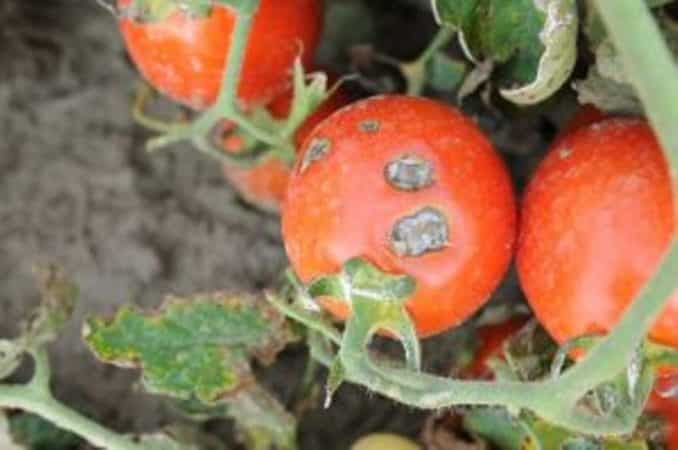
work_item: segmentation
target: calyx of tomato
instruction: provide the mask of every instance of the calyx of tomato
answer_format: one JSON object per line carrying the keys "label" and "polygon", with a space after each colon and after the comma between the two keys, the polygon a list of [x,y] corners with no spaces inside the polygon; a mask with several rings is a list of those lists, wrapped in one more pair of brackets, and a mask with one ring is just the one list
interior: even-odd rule
{"label": "calyx of tomato", "polygon": [[350,305],[351,315],[347,320],[338,355],[330,369],[327,392],[328,404],[332,394],[343,381],[345,372],[354,367],[370,364],[367,347],[375,333],[382,332],[395,336],[401,343],[405,352],[405,361],[408,368],[417,371],[421,368],[421,355],[419,342],[414,324],[404,305],[416,289],[416,282],[411,276],[387,274],[363,258],[354,258],[347,261],[339,273],[319,277],[312,281],[306,290],[312,298],[326,297],[345,301]]}
{"label": "calyx of tomato", "polygon": [[128,4],[120,9],[121,16],[131,19],[137,22],[148,23],[163,21],[176,12],[181,12],[197,18],[204,18],[209,16],[213,3],[211,0],[130,0]]}

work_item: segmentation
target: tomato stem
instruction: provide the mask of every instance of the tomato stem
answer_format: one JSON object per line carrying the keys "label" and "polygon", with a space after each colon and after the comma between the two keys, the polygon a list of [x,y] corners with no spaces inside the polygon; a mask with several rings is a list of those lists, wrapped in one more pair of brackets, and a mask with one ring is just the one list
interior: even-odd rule
{"label": "tomato stem", "polygon": [[428,46],[420,55],[416,60],[409,63],[400,64],[400,67],[407,80],[408,85],[407,90],[407,95],[420,95],[426,84],[426,70],[427,66],[438,50],[447,45],[456,32],[456,29],[447,27],[441,27]]}
{"label": "tomato stem", "polygon": [[130,440],[104,427],[60,403],[49,393],[49,383],[50,369],[46,351],[42,349],[31,352],[35,363],[34,375],[31,381],[25,385],[0,385],[0,407],[23,410],[38,415],[60,427],[81,437],[97,447],[113,450],[146,450],[145,447],[134,443]]}
{"label": "tomato stem", "polygon": [[254,17],[259,5],[260,0],[250,0],[243,2],[243,5],[234,8],[236,15],[236,20],[235,27],[232,33],[230,46],[226,60],[226,67],[223,75],[221,87],[216,103],[215,108],[230,112],[238,110],[237,101],[237,91],[241,75],[249,35]]}

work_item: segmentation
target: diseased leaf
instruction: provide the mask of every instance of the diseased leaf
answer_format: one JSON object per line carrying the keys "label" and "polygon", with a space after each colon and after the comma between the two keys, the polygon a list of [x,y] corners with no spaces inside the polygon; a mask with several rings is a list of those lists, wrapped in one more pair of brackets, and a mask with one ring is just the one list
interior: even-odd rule
{"label": "diseased leaf", "polygon": [[203,404],[195,399],[179,401],[175,404],[183,414],[194,420],[203,421],[218,418],[230,418],[234,420],[238,428],[250,439],[266,439],[275,443],[281,448],[288,448],[295,438],[296,428],[296,421],[270,393],[255,383],[212,405]]}
{"label": "diseased leaf", "polygon": [[36,348],[55,339],[58,333],[72,315],[79,292],[77,287],[72,281],[60,268],[54,265],[36,268],[35,273],[39,283],[42,301],[40,306],[24,324],[22,333],[24,344],[27,348]]}
{"label": "diseased leaf", "polygon": [[500,91],[503,96],[515,103],[524,105],[536,103],[547,98],[560,88],[572,72],[576,58],[576,45],[578,18],[575,0],[432,0],[433,7],[439,22],[443,25],[457,28],[462,46],[472,61],[490,61],[494,63],[499,80],[508,87]]}
{"label": "diseased leaf", "polygon": [[[84,442],[78,436],[57,427],[50,422],[34,414],[23,413],[12,416],[9,421],[11,433],[17,443],[20,443],[30,450],[78,450]],[[0,448],[5,449],[1,445]]]}
{"label": "diseased leaf", "polygon": [[29,318],[21,324],[19,336],[12,340],[6,339],[0,339],[0,380],[9,376],[17,369],[25,352],[38,348],[55,339],[58,333],[72,315],[78,294],[78,290],[74,283],[57,266],[51,265],[44,267],[38,267],[34,270],[39,286],[41,294],[41,303],[31,314]]}
{"label": "diseased leaf", "polygon": [[186,399],[193,397],[209,404],[232,393],[253,381],[248,359],[254,356],[266,363],[271,362],[275,356],[293,337],[285,319],[272,307],[262,299],[248,295],[233,295],[215,293],[197,295],[187,298],[169,297],[157,312],[145,313],[129,307],[121,308],[112,320],[92,319],[88,320],[83,331],[84,338],[92,350],[102,361],[125,367],[142,367],[144,386],[150,391]]}

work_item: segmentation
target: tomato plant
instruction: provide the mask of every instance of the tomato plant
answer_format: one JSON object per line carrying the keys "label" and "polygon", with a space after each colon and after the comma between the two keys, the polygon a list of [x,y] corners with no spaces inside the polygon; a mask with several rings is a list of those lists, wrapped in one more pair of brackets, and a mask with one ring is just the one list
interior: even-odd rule
{"label": "tomato plant", "polygon": [[[257,163],[252,167],[240,167],[234,164],[225,163],[223,167],[224,175],[228,180],[247,201],[267,211],[278,212],[284,199],[291,168],[291,163],[282,159],[275,154],[271,154],[262,161]],[[314,127],[333,112],[348,103],[350,99],[343,89],[339,87],[299,126],[294,135],[295,147],[298,148]],[[277,97],[266,107],[275,119],[284,119],[288,117],[291,110],[293,99],[293,92],[289,90]],[[233,153],[243,151],[244,143],[238,135],[228,134],[223,139],[223,148],[227,151]]]}
{"label": "tomato plant", "polygon": [[[522,285],[537,316],[551,334],[561,342],[583,335],[610,332],[637,293],[654,271],[676,233],[676,219],[667,164],[657,141],[648,125],[640,120],[615,118],[592,124],[559,139],[538,169],[525,194],[517,258],[518,268]],[[678,296],[674,295],[649,333],[651,339],[678,347]]]}
{"label": "tomato plant", "polygon": [[[364,257],[384,271],[409,275],[417,281],[416,291],[406,304],[421,336],[430,336],[460,323],[484,303],[505,272],[512,255],[516,223],[515,203],[511,181],[503,162],[487,139],[474,123],[452,108],[426,99],[401,96],[386,96],[367,99],[340,110],[318,125],[305,141],[291,178],[282,217],[285,245],[292,265],[302,281],[308,282],[321,275],[335,273],[349,258]],[[337,316],[345,318],[350,308],[342,299],[324,299],[323,304]]]}
{"label": "tomato plant", "polygon": [[[138,21],[123,14],[119,25],[130,55],[145,78],[157,89],[175,100],[197,109],[202,109],[213,104],[219,93],[236,18],[235,12],[223,6],[214,5],[203,17],[195,17],[166,1],[169,11],[163,10],[161,17]],[[322,21],[321,0],[263,0],[255,16],[245,52],[241,81],[238,88],[238,97],[242,107],[247,108],[267,103],[290,87],[290,75],[294,60],[300,53],[305,63],[311,63],[320,34]],[[118,0],[119,7],[123,10],[133,7],[133,0]]]}
{"label": "tomato plant", "polygon": [[[325,74],[304,72],[318,44],[324,2],[313,0],[97,0],[114,11],[130,55],[147,81],[177,102],[194,108],[173,124],[148,116],[142,99],[133,110],[136,120],[159,134],[146,143],[150,151],[181,142],[216,160],[245,198],[271,210],[282,207],[282,235],[291,266],[277,282],[258,292],[233,294],[230,290],[169,297],[153,311],[125,305],[110,317],[85,319],[82,340],[101,362],[142,371],[140,386],[151,393],[166,396],[174,409],[193,420],[232,419],[242,445],[251,450],[298,450],[298,422],[318,402],[318,370],[327,367],[325,407],[343,382],[351,382],[410,407],[435,411],[460,406],[434,437],[448,446],[493,444],[503,449],[640,450],[678,446],[676,380],[671,371],[678,366],[678,265],[676,179],[678,172],[678,70],[672,57],[678,30],[671,0],[544,1],[434,0],[430,2],[327,2],[331,33],[319,57],[338,69],[361,68],[356,86],[389,93],[401,86],[408,94],[379,95],[350,104],[340,90],[330,97]],[[73,314],[77,288],[57,267],[38,270],[42,303],[11,337],[0,341],[0,441],[14,447],[12,429],[44,428],[43,418],[99,447],[120,450],[223,448],[209,426],[170,426],[154,434],[123,436],[64,405],[52,394],[50,360],[45,349]],[[570,86],[586,104],[560,132],[524,194],[520,230],[510,172],[495,147],[512,154],[511,169],[530,162],[564,108],[576,110]],[[308,346],[303,374],[257,383],[258,375],[281,370],[273,362],[282,350],[301,339]],[[478,344],[474,359],[459,378],[433,372],[447,365],[442,349],[474,338]],[[513,276],[504,277],[516,251],[518,278],[532,310],[557,343],[529,316],[473,330],[472,325],[526,309]],[[418,447],[395,435],[371,434],[355,443],[353,450]],[[400,54],[392,33],[380,33],[391,7],[400,27],[415,45]],[[508,136],[535,126],[525,154],[505,146]],[[373,339],[376,332],[398,339],[404,350],[401,362],[388,340]],[[367,24],[369,45],[344,37]],[[567,82],[576,65],[589,70],[586,79]],[[578,60],[580,29],[591,52]],[[579,347],[587,349],[584,357],[567,360]],[[518,109],[553,98],[541,108]],[[422,345],[419,339],[450,331]],[[371,65],[389,66],[384,73]]]}

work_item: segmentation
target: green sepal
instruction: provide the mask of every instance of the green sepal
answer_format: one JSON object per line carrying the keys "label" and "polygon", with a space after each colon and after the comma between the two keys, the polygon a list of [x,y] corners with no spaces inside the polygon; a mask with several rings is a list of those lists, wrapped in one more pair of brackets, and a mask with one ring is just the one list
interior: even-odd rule
{"label": "green sepal", "polygon": [[416,288],[416,283],[412,277],[405,275],[396,275],[385,273],[369,262],[361,258],[352,258],[346,262],[339,274],[322,276],[312,281],[308,288],[309,294],[314,297],[323,296],[330,296],[347,301],[351,303],[355,296],[377,302],[382,302],[402,304],[413,294]]}
{"label": "green sepal", "polygon": [[83,331],[84,339],[98,358],[105,362],[125,367],[142,367],[144,385],[148,391],[186,399],[194,396],[204,403],[214,402],[233,393],[253,380],[248,360],[254,356],[264,362],[270,362],[275,356],[293,337],[288,325],[280,314],[261,299],[247,295],[231,295],[223,293],[193,295],[189,298],[169,297],[157,312],[145,313],[129,307],[122,307],[112,320],[93,318],[88,320]]}
{"label": "green sepal", "polygon": [[317,72],[306,74],[300,56],[295,59],[293,74],[293,91],[294,97],[290,108],[290,112],[283,126],[282,135],[287,138],[291,138],[296,131],[303,123],[332,92],[328,88],[328,79],[326,74],[322,72]]}
{"label": "green sepal", "polygon": [[196,18],[203,18],[208,17],[211,12],[213,5],[213,0],[132,0],[127,6],[119,11],[120,15],[140,23],[147,23],[160,22],[167,19],[173,14],[177,12],[181,12]]}
{"label": "green sepal", "polygon": [[576,0],[518,0],[514,1],[498,0],[431,0],[438,21],[441,25],[456,28],[459,32],[460,41],[469,59],[475,62],[491,60],[497,68],[496,73],[507,87],[500,91],[505,98],[520,105],[534,104],[546,99],[562,86],[572,72],[576,59],[576,43],[578,23]]}
{"label": "green sepal", "polygon": [[325,395],[324,408],[330,408],[334,394],[345,380],[345,369],[339,358],[336,358],[329,367],[329,372],[325,388]]}

